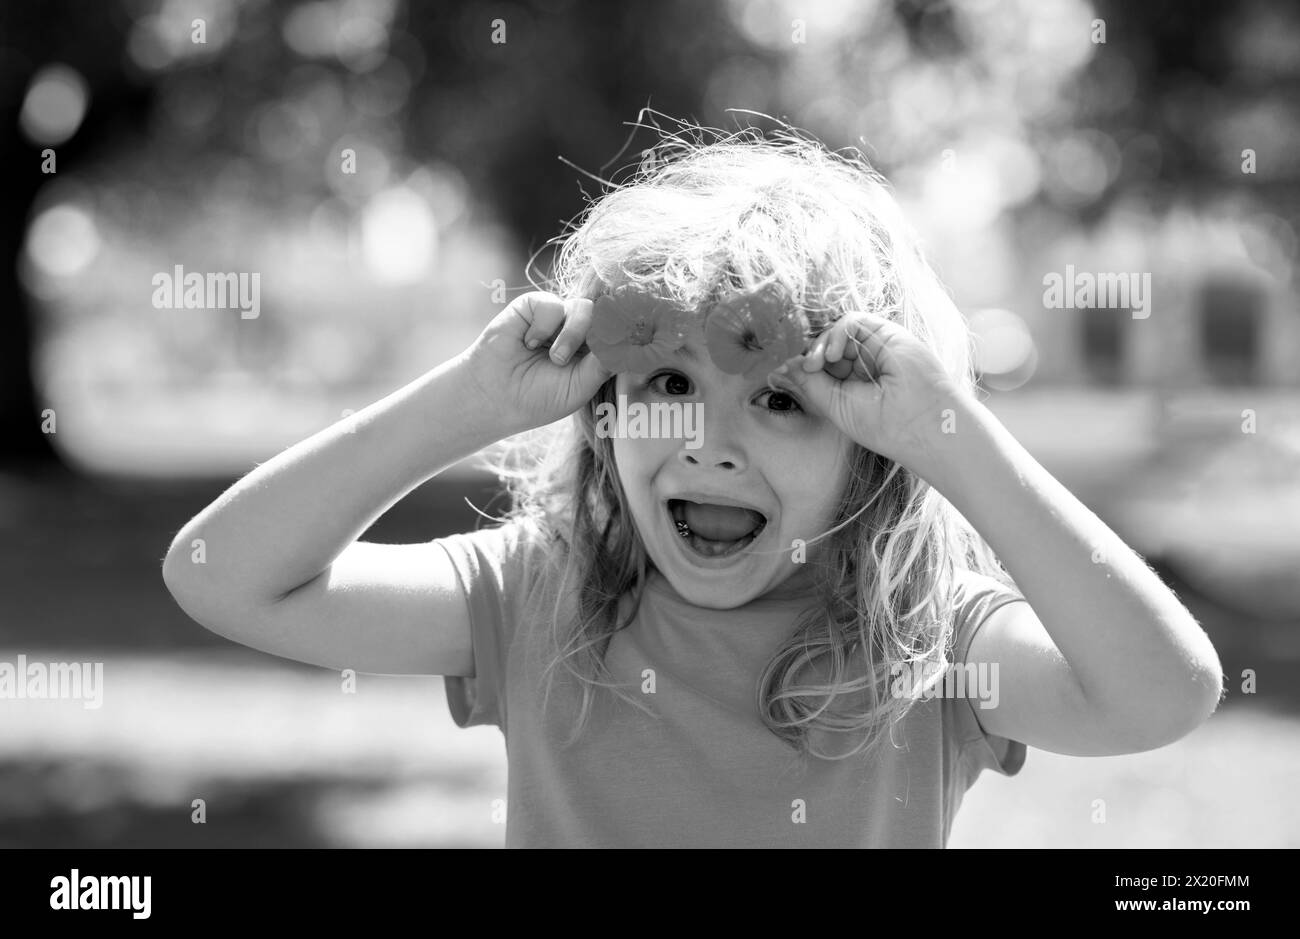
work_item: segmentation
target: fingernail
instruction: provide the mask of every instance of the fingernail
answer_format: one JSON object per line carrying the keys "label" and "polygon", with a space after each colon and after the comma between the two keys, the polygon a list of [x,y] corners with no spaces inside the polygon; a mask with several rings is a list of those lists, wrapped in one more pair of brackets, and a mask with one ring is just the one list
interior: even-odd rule
{"label": "fingernail", "polygon": [[526,341],[525,345],[528,349],[533,350],[537,348],[540,344],[539,340],[534,338]]}
{"label": "fingernail", "polygon": [[565,346],[556,346],[551,349],[552,358],[558,363],[563,363],[569,357],[569,349]]}

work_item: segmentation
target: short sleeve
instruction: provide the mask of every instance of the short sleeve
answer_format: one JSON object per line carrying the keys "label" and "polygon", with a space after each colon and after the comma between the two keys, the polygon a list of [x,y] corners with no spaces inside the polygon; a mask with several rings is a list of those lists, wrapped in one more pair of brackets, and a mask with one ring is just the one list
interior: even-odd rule
{"label": "short sleeve", "polygon": [[443,548],[451,560],[468,605],[474,665],[474,677],[444,676],[444,687],[451,716],[459,727],[492,724],[504,730],[506,717],[506,687],[507,662],[524,601],[537,567],[538,543],[536,530],[525,522],[512,521],[500,526],[435,539],[433,543]]}
{"label": "short sleeve", "polygon": [[[976,690],[996,692],[997,674],[989,670],[982,676],[973,676],[982,686],[951,702],[961,759],[967,762],[971,780],[986,768],[1008,776],[1017,775],[1025,761],[1028,751],[1023,743],[985,732],[978,720],[978,710],[989,703],[990,696],[978,694]],[[953,646],[955,666],[966,663],[972,641],[980,627],[994,611],[1011,602],[1027,602],[1021,594],[992,577],[971,571],[960,571],[958,579]]]}

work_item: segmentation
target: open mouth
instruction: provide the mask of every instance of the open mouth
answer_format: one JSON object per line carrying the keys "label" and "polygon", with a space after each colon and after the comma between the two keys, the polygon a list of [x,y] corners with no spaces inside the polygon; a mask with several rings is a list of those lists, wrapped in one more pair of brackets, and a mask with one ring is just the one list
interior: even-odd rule
{"label": "open mouth", "polygon": [[755,510],[741,507],[698,502],[682,499],[668,499],[667,508],[679,536],[694,553],[706,558],[726,557],[742,550],[758,538],[767,525],[767,517]]}

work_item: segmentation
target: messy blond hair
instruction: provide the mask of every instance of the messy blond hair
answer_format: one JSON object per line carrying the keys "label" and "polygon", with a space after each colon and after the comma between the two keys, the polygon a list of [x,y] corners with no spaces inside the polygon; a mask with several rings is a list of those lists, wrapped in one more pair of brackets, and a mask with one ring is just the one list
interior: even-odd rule
{"label": "messy blond hair", "polygon": [[[672,134],[652,123],[660,138],[622,183],[602,181],[605,190],[560,237],[552,274],[536,285],[566,298],[594,298],[622,284],[639,284],[701,316],[721,296],[777,283],[817,333],[851,311],[875,311],[901,323],[934,352],[960,387],[975,393],[970,331],[923,256],[883,179],[857,150],[834,152],[788,125],[766,133],[751,127],[730,133],[683,124]],[[940,494],[902,465],[854,445],[849,479],[820,555],[813,567],[819,603],[801,616],[788,639],[765,667],[756,687],[756,703],[766,727],[801,754],[838,760],[870,748],[905,715],[915,699],[884,691],[899,669],[942,669],[951,648],[956,568],[966,568],[1012,584],[986,543]],[[643,710],[646,706],[613,683],[603,661],[611,636],[631,622],[646,582],[648,560],[618,475],[611,440],[594,433],[598,405],[615,400],[613,377],[569,419],[505,442],[494,465],[513,500],[507,519],[527,524],[560,549],[547,553],[552,658],[546,671],[548,697],[556,669],[562,669],[581,685],[582,703],[570,743],[582,733],[596,689],[604,686]],[[568,584],[577,584],[576,617],[560,612]]]}

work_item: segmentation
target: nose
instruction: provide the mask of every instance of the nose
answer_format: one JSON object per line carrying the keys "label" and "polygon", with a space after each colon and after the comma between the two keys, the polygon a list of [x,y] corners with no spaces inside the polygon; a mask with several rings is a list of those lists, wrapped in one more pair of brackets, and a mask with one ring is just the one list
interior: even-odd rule
{"label": "nose", "polygon": [[720,410],[706,405],[703,410],[702,431],[699,448],[680,447],[676,456],[683,465],[693,468],[716,468],[741,473],[747,468],[748,462],[738,436],[741,415],[737,413],[724,413]]}
{"label": "nose", "polygon": [[743,467],[743,463],[738,459],[730,457],[714,458],[706,453],[698,458],[695,454],[703,452],[699,450],[693,452],[683,448],[679,453],[679,458],[686,465],[694,467],[703,466],[716,466],[722,469],[740,471]]}

